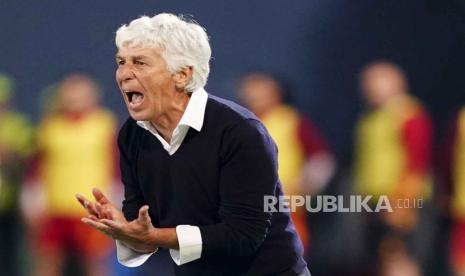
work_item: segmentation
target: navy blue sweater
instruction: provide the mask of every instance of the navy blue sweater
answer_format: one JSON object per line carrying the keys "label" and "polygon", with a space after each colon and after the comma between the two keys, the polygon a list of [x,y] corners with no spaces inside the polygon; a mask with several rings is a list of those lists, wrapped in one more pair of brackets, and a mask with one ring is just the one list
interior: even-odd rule
{"label": "navy blue sweater", "polygon": [[182,224],[196,225],[200,228],[203,243],[201,259],[179,266],[175,266],[176,275],[296,275],[304,269],[306,264],[302,257],[302,246],[288,213],[272,213],[264,212],[264,195],[282,195],[281,187],[277,173],[277,148],[264,126],[250,111],[232,102],[209,95],[206,108],[203,127],[200,132],[190,128],[180,148],[171,157],[165,150],[153,134],[138,126],[133,119],[128,119],[120,131],[118,139],[122,178],[125,190],[125,198],[123,202],[123,211],[128,221],[137,218],[139,208],[145,204],[150,206],[150,214],[154,227],[175,227]]}

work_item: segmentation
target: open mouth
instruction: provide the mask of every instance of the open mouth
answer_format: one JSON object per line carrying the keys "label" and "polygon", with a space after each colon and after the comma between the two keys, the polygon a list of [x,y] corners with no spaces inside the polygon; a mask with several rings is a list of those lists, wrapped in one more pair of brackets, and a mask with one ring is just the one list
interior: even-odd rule
{"label": "open mouth", "polygon": [[131,104],[138,104],[142,102],[144,97],[145,96],[141,93],[136,91],[125,91],[126,96],[127,94],[128,99]]}

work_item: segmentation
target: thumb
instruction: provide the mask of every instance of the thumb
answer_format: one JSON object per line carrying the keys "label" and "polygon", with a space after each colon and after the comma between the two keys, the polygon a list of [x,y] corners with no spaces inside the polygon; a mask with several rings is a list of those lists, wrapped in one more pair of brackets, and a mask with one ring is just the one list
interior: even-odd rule
{"label": "thumb", "polygon": [[148,214],[149,206],[147,205],[145,205],[141,207],[139,211],[138,220],[139,220],[144,223],[149,224],[151,224],[151,219],[149,213]]}

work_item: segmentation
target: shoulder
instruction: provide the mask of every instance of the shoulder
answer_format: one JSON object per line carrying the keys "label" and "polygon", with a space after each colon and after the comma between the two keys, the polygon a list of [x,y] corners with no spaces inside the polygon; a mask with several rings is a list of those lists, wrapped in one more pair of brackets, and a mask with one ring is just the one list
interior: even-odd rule
{"label": "shoulder", "polygon": [[[225,129],[223,134],[221,152],[222,160],[228,160],[233,156],[246,156],[252,160],[269,160],[273,163],[277,163],[277,152],[278,150],[276,144],[268,132],[265,126],[258,120],[250,118],[248,118],[237,122],[237,123]],[[246,165],[250,160],[244,160]]]}
{"label": "shoulder", "polygon": [[19,134],[24,131],[28,131],[32,129],[32,125],[29,120],[26,116],[18,112],[14,111],[7,111],[6,113],[2,114],[0,122],[1,126],[1,129],[17,134]]}
{"label": "shoulder", "polygon": [[413,96],[409,95],[405,95],[399,102],[395,107],[393,111],[395,116],[399,117],[401,121],[406,122],[413,121],[411,120],[429,121],[429,117],[428,112],[422,102]]}
{"label": "shoulder", "polygon": [[268,144],[272,143],[272,140],[266,128],[256,115],[246,108],[232,101],[211,95],[210,95],[207,103],[206,120],[218,127],[222,130],[224,139],[229,139],[236,142],[260,142]]}
{"label": "shoulder", "polygon": [[465,127],[465,106],[461,108],[460,109],[456,114],[454,120],[455,121],[461,125],[464,125]]}
{"label": "shoulder", "polygon": [[58,115],[54,114],[48,114],[50,115],[46,115],[40,122],[38,127],[40,131],[44,131],[49,130],[56,126],[57,125],[61,122],[61,118]]}
{"label": "shoulder", "polygon": [[236,122],[235,124],[231,124],[226,130],[227,137],[232,137],[233,139],[241,141],[242,140],[246,141],[251,140],[267,140],[271,139],[271,138],[265,126],[258,120],[248,118]]}
{"label": "shoulder", "polygon": [[115,115],[109,110],[105,108],[98,108],[95,113],[96,117],[103,121],[104,121],[111,124],[116,124],[117,120]]}
{"label": "shoulder", "polygon": [[425,130],[431,130],[432,126],[431,119],[428,112],[424,106],[418,101],[413,101],[409,109],[405,113],[403,118],[404,126],[413,130],[417,131],[420,129]]}
{"label": "shoulder", "polygon": [[209,97],[207,103],[206,112],[205,116],[209,117],[213,117],[217,119],[222,121],[222,123],[231,123],[233,124],[243,120],[251,119],[254,120],[258,120],[258,118],[250,111],[244,107],[232,101],[228,100],[209,94]]}
{"label": "shoulder", "polygon": [[286,104],[281,104],[283,105],[278,106],[274,111],[277,115],[285,117],[294,119],[295,118],[300,118],[301,116],[301,115],[297,109]]}
{"label": "shoulder", "polygon": [[116,116],[109,110],[104,108],[98,108],[88,116],[87,121],[87,122],[92,124],[97,127],[98,127],[99,131],[99,133],[105,133],[105,136],[109,134],[113,136],[115,133],[117,129],[118,123]]}

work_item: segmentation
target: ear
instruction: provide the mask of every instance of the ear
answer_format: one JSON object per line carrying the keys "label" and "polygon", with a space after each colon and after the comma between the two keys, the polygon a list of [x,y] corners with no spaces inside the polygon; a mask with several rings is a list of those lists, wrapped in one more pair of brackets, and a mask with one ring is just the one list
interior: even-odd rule
{"label": "ear", "polygon": [[191,79],[192,78],[193,70],[192,66],[189,66],[181,69],[173,75],[173,79],[178,90],[185,90],[185,88]]}

